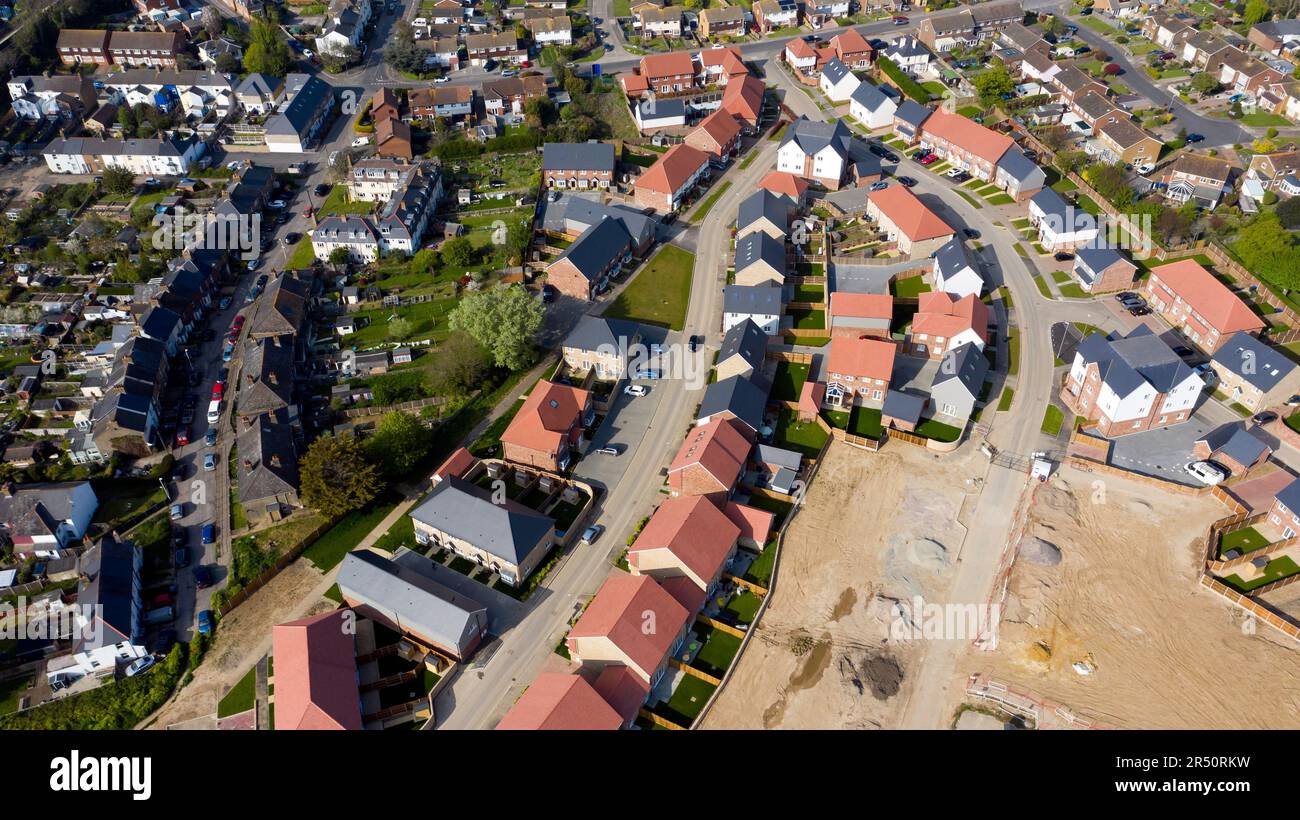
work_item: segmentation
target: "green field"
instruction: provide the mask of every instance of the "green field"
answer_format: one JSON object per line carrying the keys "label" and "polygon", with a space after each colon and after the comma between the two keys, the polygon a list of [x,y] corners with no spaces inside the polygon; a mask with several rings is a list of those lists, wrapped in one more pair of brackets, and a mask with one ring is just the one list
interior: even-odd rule
{"label": "green field", "polygon": [[255,705],[256,679],[256,666],[253,666],[240,680],[218,703],[217,718],[226,718],[253,709]]}
{"label": "green field", "polygon": [[1059,434],[1061,428],[1064,420],[1064,415],[1062,410],[1054,405],[1049,404],[1046,408],[1040,430],[1045,433],[1051,436],[1055,436]]}
{"label": "green field", "polygon": [[663,247],[645,266],[602,314],[607,318],[625,319],[668,328],[674,330],[682,331],[690,295],[692,275],[695,258],[693,254],[680,248],[669,245]]}

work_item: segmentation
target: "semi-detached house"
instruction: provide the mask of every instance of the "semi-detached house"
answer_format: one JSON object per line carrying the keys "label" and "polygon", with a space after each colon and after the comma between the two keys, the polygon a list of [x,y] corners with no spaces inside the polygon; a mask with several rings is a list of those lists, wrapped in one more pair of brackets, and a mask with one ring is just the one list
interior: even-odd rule
{"label": "semi-detached house", "polygon": [[523,405],[501,436],[503,457],[508,461],[552,472],[563,472],[567,467],[584,428],[594,420],[594,411],[590,391],[542,379],[533,387]]}
{"label": "semi-detached house", "polygon": [[839,409],[847,409],[858,405],[879,408],[882,404],[891,382],[896,346],[893,342],[869,338],[836,337],[832,338],[825,368],[827,385],[825,399],[826,405]]}
{"label": "semi-detached house", "polygon": [[700,181],[708,176],[710,164],[709,155],[690,145],[683,143],[673,147],[639,177],[634,184],[634,198],[638,205],[652,208],[663,213],[670,213],[677,210]]}
{"label": "semi-detached house", "polygon": [[1152,268],[1145,289],[1149,302],[1171,325],[1178,327],[1189,340],[1208,353],[1213,354],[1229,337],[1238,332],[1257,333],[1265,327],[1263,320],[1210,272],[1193,259],[1185,259]]}
{"label": "semi-detached house", "polygon": [[589,189],[608,189],[614,177],[616,162],[614,144],[594,141],[583,143],[546,143],[543,148],[543,181],[547,188]]}

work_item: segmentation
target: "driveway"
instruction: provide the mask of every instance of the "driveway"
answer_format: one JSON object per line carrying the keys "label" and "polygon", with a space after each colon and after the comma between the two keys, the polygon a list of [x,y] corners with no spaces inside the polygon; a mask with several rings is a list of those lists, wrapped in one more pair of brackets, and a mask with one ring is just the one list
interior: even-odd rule
{"label": "driveway", "polygon": [[1224,424],[1239,420],[1235,414],[1212,399],[1206,399],[1187,422],[1166,428],[1123,436],[1113,439],[1110,463],[1124,469],[1185,485],[1200,487],[1200,483],[1185,472],[1184,465],[1193,460],[1192,447],[1195,441]]}

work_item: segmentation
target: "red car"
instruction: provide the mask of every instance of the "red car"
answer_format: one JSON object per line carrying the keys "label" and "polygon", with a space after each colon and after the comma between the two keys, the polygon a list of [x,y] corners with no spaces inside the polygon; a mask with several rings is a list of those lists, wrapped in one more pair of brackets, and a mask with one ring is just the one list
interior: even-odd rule
{"label": "red car", "polygon": [[174,599],[169,593],[162,593],[153,598],[151,602],[151,608],[157,608],[171,606],[174,604]]}
{"label": "red car", "polygon": [[905,25],[909,23],[908,17],[901,15],[895,15],[893,18],[893,25]]}
{"label": "red car", "polygon": [[939,160],[938,155],[930,153],[920,158],[919,162],[923,165],[927,166],[932,164]]}
{"label": "red car", "polygon": [[214,383],[211,396],[212,400],[220,400],[223,398],[224,390],[224,384],[221,380]]}
{"label": "red car", "polygon": [[182,446],[190,444],[190,431],[188,425],[178,427],[175,438],[177,446]]}

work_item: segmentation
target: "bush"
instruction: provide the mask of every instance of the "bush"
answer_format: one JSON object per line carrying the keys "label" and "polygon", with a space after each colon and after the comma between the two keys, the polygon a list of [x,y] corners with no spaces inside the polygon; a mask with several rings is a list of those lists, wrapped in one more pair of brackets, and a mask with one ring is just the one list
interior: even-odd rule
{"label": "bush", "polygon": [[0,717],[0,730],[32,729],[41,730],[77,730],[96,729],[129,730],[153,713],[169,698],[186,669],[186,657],[190,656],[189,671],[196,665],[192,643],[190,650],[180,645],[175,646],[164,662],[144,674],[105,684],[94,690],[45,704],[23,712]]}

